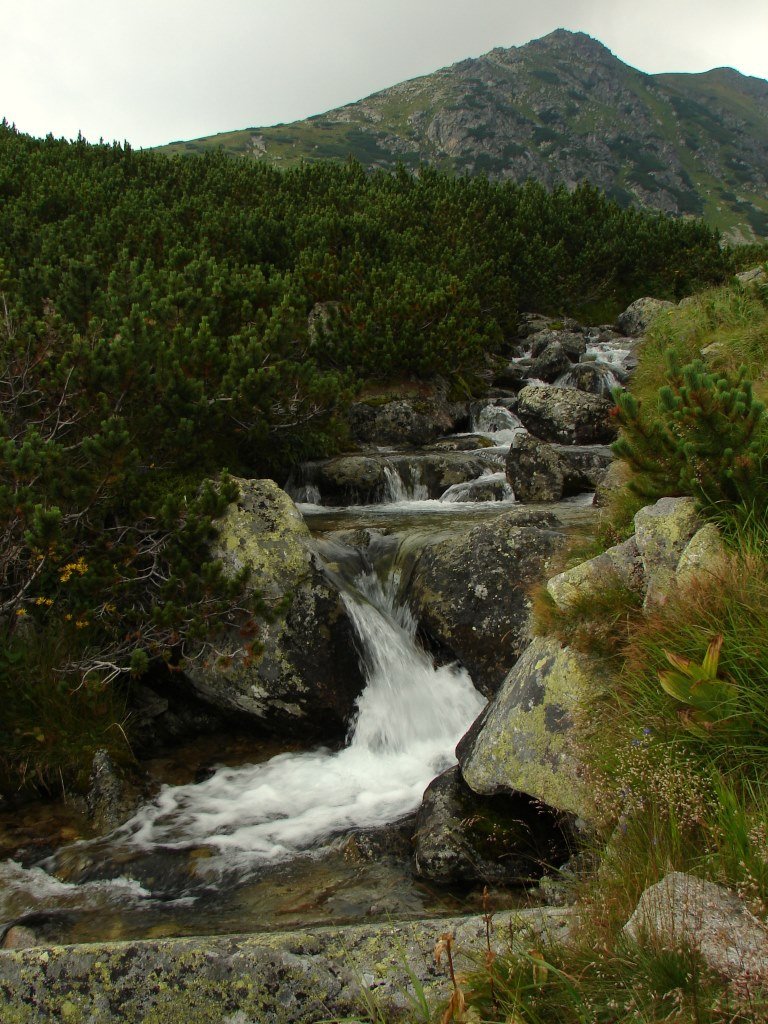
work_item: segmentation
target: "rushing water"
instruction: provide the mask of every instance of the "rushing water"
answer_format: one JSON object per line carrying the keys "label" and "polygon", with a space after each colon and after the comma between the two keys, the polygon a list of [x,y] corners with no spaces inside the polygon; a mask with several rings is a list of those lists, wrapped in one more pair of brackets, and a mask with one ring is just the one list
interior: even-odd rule
{"label": "rushing water", "polygon": [[416,641],[416,620],[396,596],[398,580],[395,570],[383,585],[372,571],[361,576],[343,598],[358,635],[366,681],[344,749],[280,754],[263,763],[219,768],[204,782],[164,786],[156,797],[110,837],[73,843],[31,869],[10,860],[0,865],[0,925],[30,913],[55,921],[55,941],[83,941],[97,938],[243,930],[330,919],[349,920],[373,914],[427,914],[442,901],[422,894],[390,864],[358,864],[339,848],[334,837],[392,822],[415,810],[430,779],[454,762],[454,746],[485,704],[466,671],[456,666],[437,667]]}
{"label": "rushing water", "polygon": [[279,755],[265,764],[221,769],[202,784],[163,788],[155,802],[145,807],[121,830],[131,843],[147,848],[159,845],[167,847],[205,844],[242,866],[255,861],[287,858],[346,830],[385,824],[416,808],[427,785],[436,774],[453,763],[453,748],[485,704],[465,670],[452,666],[437,667],[415,641],[416,624],[406,607],[396,604],[394,585],[385,590],[373,573],[358,581],[359,595],[345,595],[345,603],[360,638],[367,683],[359,700],[347,747],[335,753],[322,749],[307,753]]}

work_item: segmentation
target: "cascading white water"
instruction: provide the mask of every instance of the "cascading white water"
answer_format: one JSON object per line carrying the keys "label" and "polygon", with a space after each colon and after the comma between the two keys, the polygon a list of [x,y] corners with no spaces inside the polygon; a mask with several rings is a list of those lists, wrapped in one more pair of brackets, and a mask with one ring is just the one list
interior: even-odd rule
{"label": "cascading white water", "polygon": [[[472,501],[514,501],[514,493],[503,472],[495,472],[489,468],[484,471],[481,476],[473,480],[452,485],[443,493],[440,499],[440,503],[460,503]],[[479,490],[482,495],[479,499],[476,495]]]}
{"label": "cascading white water", "polygon": [[396,578],[385,591],[373,574],[358,580],[361,596],[345,595],[345,603],[359,635],[367,680],[346,748],[334,753],[323,749],[301,754],[282,754],[261,765],[219,769],[210,779],[198,784],[164,788],[153,803],[144,807],[121,831],[123,839],[142,847],[206,844],[218,848],[226,864],[285,859],[347,829],[385,824],[417,808],[424,789],[436,774],[454,762],[454,746],[485,704],[466,671],[455,666],[435,667],[431,659],[415,642],[416,625],[408,610],[395,601]]}
{"label": "cascading white water", "polygon": [[478,433],[497,433],[501,431],[512,430],[523,426],[519,418],[509,410],[502,406],[494,405],[485,405],[472,418],[472,431]]}
{"label": "cascading white water", "polygon": [[384,501],[390,503],[398,503],[428,500],[429,495],[427,486],[421,482],[418,466],[414,466],[411,470],[412,482],[410,487],[405,481],[396,467],[387,465],[384,469],[385,486],[384,491]]}
{"label": "cascading white water", "polygon": [[[517,416],[505,407],[489,404],[474,412],[472,416],[472,432],[482,435],[492,440],[495,446],[501,450],[508,451],[516,436],[527,431]],[[486,453],[490,450],[486,449]]]}

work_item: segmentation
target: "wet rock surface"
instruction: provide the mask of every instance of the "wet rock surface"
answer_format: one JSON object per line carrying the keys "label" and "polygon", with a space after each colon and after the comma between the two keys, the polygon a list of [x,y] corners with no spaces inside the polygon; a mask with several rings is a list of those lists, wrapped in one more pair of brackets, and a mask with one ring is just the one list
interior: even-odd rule
{"label": "wet rock surface", "polygon": [[455,766],[437,777],[426,790],[416,823],[415,840],[416,874],[442,884],[477,881],[493,884],[528,884],[542,874],[544,866],[561,863],[568,855],[568,826],[566,821],[546,811],[524,796],[478,796],[463,781],[460,768]]}
{"label": "wet rock surface", "polygon": [[477,688],[487,695],[494,693],[525,646],[529,608],[528,586],[542,576],[551,557],[565,539],[557,518],[549,513],[512,510],[459,536],[424,549],[413,570],[410,600],[422,630],[442,647],[451,652],[469,671]]}

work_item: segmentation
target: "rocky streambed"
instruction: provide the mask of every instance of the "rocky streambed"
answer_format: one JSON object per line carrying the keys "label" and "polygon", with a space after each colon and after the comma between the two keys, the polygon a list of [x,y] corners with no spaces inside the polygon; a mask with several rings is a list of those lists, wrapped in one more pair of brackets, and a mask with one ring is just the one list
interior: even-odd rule
{"label": "rocky streambed", "polygon": [[[182,690],[147,679],[135,707],[151,747],[189,729],[253,729],[251,745],[229,757],[225,742],[191,779],[180,782],[157,773],[143,802],[109,765],[96,765],[94,787],[85,810],[91,825],[72,824],[65,843],[36,857],[33,842],[1,864],[0,918],[6,947],[281,929],[287,926],[433,917],[478,910],[482,886],[494,886],[496,906],[515,905],[543,874],[567,861],[584,801],[556,784],[572,772],[565,741],[576,666],[564,665],[559,696],[541,683],[559,654],[530,648],[528,587],[543,578],[570,531],[593,529],[593,492],[608,468],[613,426],[605,393],[632,369],[632,341],[614,332],[529,318],[516,358],[497,369],[486,400],[468,406],[436,398],[362,404],[351,413],[360,448],[339,458],[304,465],[282,489],[270,481],[241,481],[240,498],[225,515],[216,554],[232,574],[247,564],[254,587],[277,611],[262,628],[263,653],[253,658],[237,631],[217,639],[218,658],[189,659]],[[505,736],[499,702],[517,661],[525,675],[530,732]],[[510,786],[494,774],[500,742],[530,750],[531,785]],[[541,797],[541,774],[548,775],[550,799]]]}

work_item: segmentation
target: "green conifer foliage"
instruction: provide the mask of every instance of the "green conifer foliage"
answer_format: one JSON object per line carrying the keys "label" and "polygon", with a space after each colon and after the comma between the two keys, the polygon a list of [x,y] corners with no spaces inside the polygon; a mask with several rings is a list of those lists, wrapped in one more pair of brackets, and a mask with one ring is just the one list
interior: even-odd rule
{"label": "green conifer foliage", "polygon": [[700,359],[680,368],[671,359],[668,370],[668,383],[659,390],[658,409],[649,415],[630,393],[616,393],[617,413],[623,434],[614,445],[614,452],[633,466],[637,473],[630,486],[645,498],[654,499],[667,494],[690,494],[705,508],[740,505],[764,508],[768,499],[768,439],[764,404],[755,398],[743,367],[735,377],[710,372]]}

